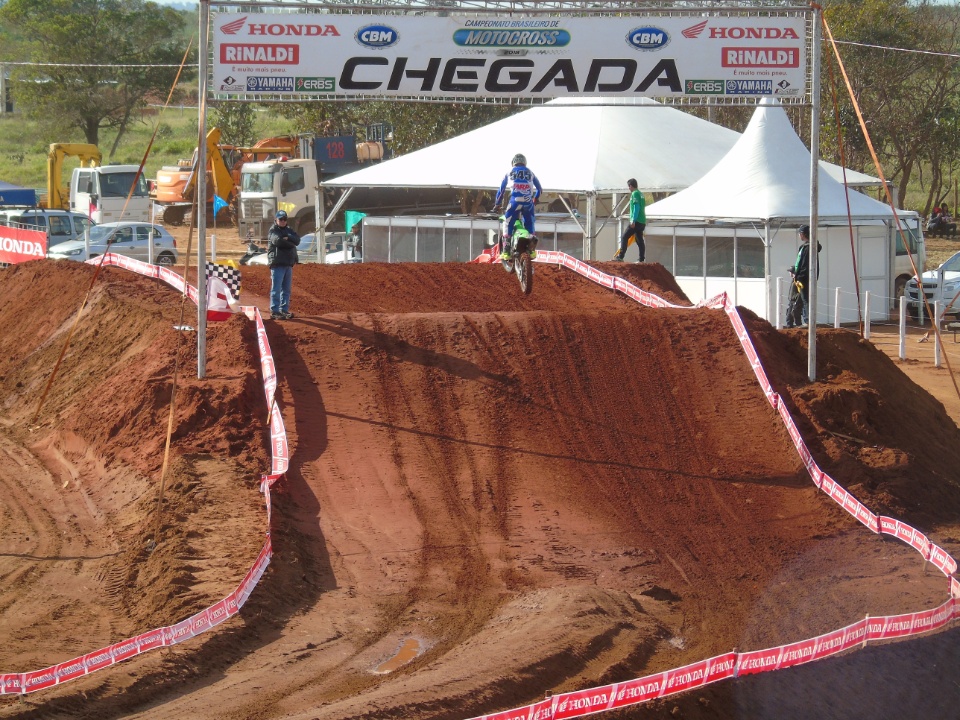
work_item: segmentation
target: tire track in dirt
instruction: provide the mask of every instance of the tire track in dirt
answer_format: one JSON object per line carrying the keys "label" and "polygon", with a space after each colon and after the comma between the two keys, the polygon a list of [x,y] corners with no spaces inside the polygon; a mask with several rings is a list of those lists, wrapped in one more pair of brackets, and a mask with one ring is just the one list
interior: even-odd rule
{"label": "tire track in dirt", "polygon": [[0,553],[0,617],[5,628],[3,648],[0,652],[0,666],[12,670],[16,661],[24,669],[37,669],[50,661],[36,641],[47,637],[51,626],[67,628],[60,652],[67,654],[74,648],[83,648],[87,640],[80,641],[75,635],[75,628],[83,628],[83,634],[108,636],[116,628],[111,613],[104,613],[95,591],[100,573],[117,551],[96,526],[95,519],[87,514],[89,500],[76,481],[61,481],[24,447],[21,440],[11,438],[5,429],[0,435],[0,451],[5,459],[0,477],[0,491],[4,498],[4,516],[12,522],[5,524],[3,549]]}

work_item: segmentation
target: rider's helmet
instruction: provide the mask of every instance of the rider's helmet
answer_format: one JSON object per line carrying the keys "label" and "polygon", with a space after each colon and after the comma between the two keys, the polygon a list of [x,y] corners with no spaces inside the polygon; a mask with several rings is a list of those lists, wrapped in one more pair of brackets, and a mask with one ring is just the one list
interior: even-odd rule
{"label": "rider's helmet", "polygon": [[513,157],[512,162],[512,166],[516,166],[521,165],[525,166],[527,161],[523,154],[518,153]]}

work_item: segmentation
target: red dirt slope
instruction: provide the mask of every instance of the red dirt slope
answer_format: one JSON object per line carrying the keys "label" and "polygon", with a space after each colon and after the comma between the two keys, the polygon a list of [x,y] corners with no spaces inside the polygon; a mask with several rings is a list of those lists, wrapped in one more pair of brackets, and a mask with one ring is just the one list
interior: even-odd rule
{"label": "red dirt slope", "polygon": [[[709,310],[647,310],[556,267],[538,266],[536,292],[523,299],[513,279],[494,265],[300,266],[294,274],[293,322],[268,322],[292,452],[291,469],[275,501],[274,562],[239,618],[195,640],[47,692],[0,704],[1,717],[300,718],[465,718],[570,690],[648,674],[732,649],[756,649],[816,635],[865,616],[925,609],[945,600],[947,583],[938,573],[924,574],[919,556],[896,541],[876,539],[815,490],[762,394],[724,314]],[[172,291],[112,269],[101,278],[35,428],[31,418],[92,272],[89,268],[42,262],[0,272],[3,319],[3,448],[7,454],[0,535],[0,671],[33,670],[135,632],[178,619],[234,587],[260,546],[264,522],[254,479],[266,467],[264,413],[251,325],[240,318],[210,328],[207,381],[197,381],[193,346],[181,348],[173,465],[157,548],[150,546],[181,303]],[[820,335],[823,382],[807,384],[805,337],[747,318],[773,383],[787,399],[822,466],[870,506],[912,522],[957,556],[958,492],[954,459],[960,433],[937,402],[904,377],[883,354],[845,332]],[[608,717],[763,718],[944,716],[960,697],[941,669],[957,655],[955,630],[926,639],[874,648],[793,670],[740,680]],[[661,266],[607,266],[678,303],[683,295]],[[245,270],[243,301],[265,307],[266,269]],[[401,648],[416,658],[391,663]],[[39,293],[41,303],[16,302]]]}

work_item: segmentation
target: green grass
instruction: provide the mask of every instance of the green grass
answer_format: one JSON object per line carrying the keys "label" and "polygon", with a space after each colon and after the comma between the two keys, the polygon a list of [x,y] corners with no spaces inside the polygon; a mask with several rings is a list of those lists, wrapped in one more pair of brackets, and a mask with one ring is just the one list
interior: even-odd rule
{"label": "green grass", "polygon": [[[144,169],[145,176],[149,179],[155,178],[158,169],[163,166],[176,165],[180,159],[190,159],[197,143],[198,118],[196,108],[168,108],[163,114],[146,114],[129,126],[114,156],[107,157],[116,135],[109,131],[101,132],[99,147],[104,156],[104,163],[140,164],[156,125],[157,135]],[[50,144],[74,142],[81,143],[86,141],[78,132],[69,137],[45,137],[39,124],[16,114],[2,114],[0,118],[0,180],[29,188],[45,190],[47,181],[47,156]],[[258,112],[256,120],[257,137],[292,134],[294,124],[269,112]],[[62,180],[66,182],[72,168],[79,164],[75,158],[66,158]],[[208,116],[208,129],[212,126]]]}

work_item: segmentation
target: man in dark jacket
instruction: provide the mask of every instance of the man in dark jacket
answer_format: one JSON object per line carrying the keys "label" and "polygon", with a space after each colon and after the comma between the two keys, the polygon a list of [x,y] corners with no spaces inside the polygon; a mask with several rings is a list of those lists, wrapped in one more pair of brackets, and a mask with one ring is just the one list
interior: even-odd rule
{"label": "man in dark jacket", "polygon": [[[801,242],[795,264],[790,270],[794,281],[799,288],[801,300],[801,327],[807,326],[809,319],[810,258],[810,240],[809,233],[810,229],[808,225],[802,225],[798,230]],[[818,256],[823,247],[818,241]],[[817,266],[817,278],[820,270],[818,261]]]}
{"label": "man in dark jacket", "polygon": [[289,304],[292,285],[292,268],[298,261],[297,247],[300,242],[300,236],[287,226],[287,214],[283,209],[276,212],[275,221],[268,234],[267,257],[271,275],[270,307],[272,319],[291,319],[295,316],[289,312]]}

